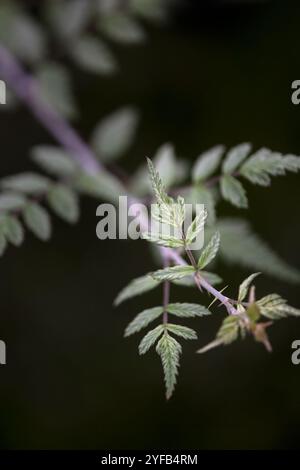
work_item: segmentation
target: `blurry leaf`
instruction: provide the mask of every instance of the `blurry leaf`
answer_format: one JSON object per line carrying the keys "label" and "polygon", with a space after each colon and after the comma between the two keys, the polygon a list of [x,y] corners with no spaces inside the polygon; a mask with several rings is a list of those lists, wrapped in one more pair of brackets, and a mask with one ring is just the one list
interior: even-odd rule
{"label": "blurry leaf", "polygon": [[154,165],[162,180],[166,188],[170,187],[176,183],[178,183],[183,180],[186,176],[187,172],[187,168],[185,162],[176,160],[176,156],[175,151],[173,144],[169,143],[166,143],[160,146],[155,154],[153,161],[154,161]]}
{"label": "blurry leaf", "polygon": [[156,271],[151,274],[154,279],[154,280],[161,281],[167,280],[172,281],[176,279],[180,279],[195,273],[195,271],[193,267],[188,265],[179,265],[177,266],[169,267],[164,269],[158,270]]}
{"label": "blurry leaf", "polygon": [[192,170],[192,178],[194,182],[197,182],[205,180],[215,172],[219,165],[223,155],[225,149],[224,146],[219,145],[207,151],[199,156]]}
{"label": "blurry leaf", "polygon": [[166,15],[166,10],[165,6],[161,0],[130,0],[130,6],[133,12],[143,17],[152,21],[160,21],[165,19]]}
{"label": "blurry leaf", "polygon": [[164,372],[165,383],[166,387],[166,398],[169,399],[173,393],[176,383],[176,378],[178,373],[179,363],[179,357],[182,350],[180,344],[172,337],[165,331],[162,337],[159,341],[156,347],[156,352],[160,355]]}
{"label": "blurry leaf", "polygon": [[158,245],[167,247],[172,248],[177,248],[185,246],[183,240],[177,238],[177,237],[165,235],[160,233],[155,233],[146,232],[142,233],[142,238],[150,242],[158,244]]}
{"label": "blurry leaf", "polygon": [[56,176],[62,177],[66,177],[73,176],[77,169],[77,165],[73,162],[70,155],[63,149],[59,147],[52,146],[46,145],[41,145],[33,148],[31,152],[32,159],[46,171]]}
{"label": "blurry leaf", "polygon": [[242,208],[248,208],[248,202],[245,190],[240,182],[235,178],[229,175],[224,175],[221,179],[220,183],[221,193],[224,199],[230,202],[237,207]]}
{"label": "blurry leaf", "polygon": [[145,41],[146,35],[142,27],[134,18],[129,16],[122,13],[118,14],[102,15],[99,25],[100,31],[107,35],[111,39],[121,43],[130,44],[141,43]]}
{"label": "blurry leaf", "polygon": [[2,223],[3,225],[3,231],[6,237],[9,242],[16,246],[20,246],[22,243],[24,239],[24,231],[22,226],[18,219],[14,216],[8,215]]}
{"label": "blurry leaf", "polygon": [[51,235],[51,224],[49,216],[47,212],[43,207],[36,203],[29,203],[25,208],[23,212],[25,224],[40,240],[46,241],[50,239]]}
{"label": "blurry leaf", "polygon": [[224,218],[220,220],[217,226],[221,234],[220,254],[223,259],[230,264],[237,264],[255,270],[261,271],[269,274],[279,279],[291,282],[300,282],[300,273],[297,269],[290,266],[283,260],[262,240],[252,231],[248,223],[241,219]]}
{"label": "blurry leaf", "polygon": [[260,273],[256,273],[252,274],[243,281],[239,288],[239,290],[238,301],[241,302],[245,299],[248,293],[249,288],[252,282]]}
{"label": "blurry leaf", "polygon": [[9,176],[2,179],[0,183],[2,188],[9,190],[16,191],[27,194],[43,193],[47,191],[49,187],[50,181],[46,177],[33,173],[21,173],[17,175],[13,176]]}
{"label": "blurry leaf", "polygon": [[93,6],[91,1],[82,0],[62,1],[58,1],[48,0],[45,9],[45,15],[48,22],[56,34],[65,40],[69,40],[75,36],[78,36],[85,28],[88,24],[92,14]]}
{"label": "blurry leaf", "polygon": [[278,153],[274,153],[268,149],[262,148],[250,157],[242,167],[241,166],[240,172],[244,177],[254,184],[265,186],[269,186],[271,182],[270,176],[283,175],[285,174],[285,169],[282,160],[282,156]]}
{"label": "blurry leaf", "polygon": [[225,318],[217,334],[216,340],[213,341],[196,352],[200,353],[204,353],[218,346],[223,345],[227,345],[233,342],[238,338],[239,330],[239,317],[231,315]]}
{"label": "blurry leaf", "polygon": [[121,290],[114,302],[114,305],[118,306],[124,301],[133,297],[144,293],[153,289],[159,285],[159,282],[153,279],[148,273],[147,275],[139,277],[130,282],[126,287]]}
{"label": "blurry leaf", "polygon": [[0,226],[0,255],[1,257],[4,253],[7,247],[7,241],[3,231],[3,227]]}
{"label": "blurry leaf", "polygon": [[203,231],[205,223],[207,216],[207,214],[205,210],[203,210],[195,217],[193,221],[188,228],[186,234],[186,246],[190,245],[199,234],[199,233]]}
{"label": "blurry leaf", "polygon": [[142,340],[139,345],[139,354],[142,355],[144,354],[153,346],[164,330],[164,326],[159,324],[156,328],[150,331],[146,334]]}
{"label": "blurry leaf", "polygon": [[260,312],[258,306],[255,304],[257,303],[253,303],[247,308],[246,313],[248,317],[253,323],[257,322],[257,321],[260,317]]}
{"label": "blurry leaf", "polygon": [[198,268],[201,269],[203,268],[211,262],[215,257],[219,249],[220,243],[220,233],[216,232],[203,250],[200,256],[198,263]]}
{"label": "blurry leaf", "polygon": [[52,186],[47,195],[47,198],[50,206],[56,214],[66,221],[70,223],[76,223],[79,218],[79,204],[77,194],[67,186],[61,184],[57,184]]}
{"label": "blurry leaf", "polygon": [[[201,277],[202,277],[208,282],[212,285],[216,285],[221,283],[223,279],[219,276],[217,274],[205,271],[201,271]],[[173,283],[180,286],[189,287],[196,287],[194,276],[194,275],[190,275],[180,279],[176,279],[172,280]],[[193,273],[194,274],[194,270]]]}
{"label": "blurry leaf", "polygon": [[251,150],[252,146],[248,143],[244,143],[237,146],[229,150],[223,163],[222,168],[223,173],[226,173],[231,174],[236,170],[249,154]]}
{"label": "blurry leaf", "polygon": [[92,134],[91,144],[94,150],[102,161],[112,161],[119,157],[127,151],[133,142],[135,136],[139,118],[137,111],[133,108],[127,107],[118,110],[101,121]]}
{"label": "blurry leaf", "polygon": [[61,115],[71,119],[77,117],[77,112],[75,100],[73,94],[71,81],[68,70],[63,66],[54,62],[49,62],[41,65],[37,70],[36,75],[36,79],[39,86],[39,92],[43,100],[51,107]]}
{"label": "blurry leaf", "polygon": [[70,52],[74,60],[81,68],[90,72],[106,75],[110,75],[116,72],[118,67],[114,57],[106,44],[96,37],[87,35],[81,37],[73,43]]}
{"label": "blurry leaf", "polygon": [[77,189],[84,193],[88,195],[105,199],[115,203],[119,201],[119,196],[126,193],[126,191],[117,178],[116,179],[113,175],[103,170],[97,174],[92,175],[85,173],[81,173],[78,177],[75,182]]}
{"label": "blurry leaf", "polygon": [[170,303],[172,304],[168,304],[167,309],[168,312],[182,318],[188,318],[197,316],[202,317],[200,316],[210,315],[211,313],[207,308],[203,306],[198,304],[184,303]]}
{"label": "blurry leaf", "polygon": [[124,336],[126,337],[138,332],[160,316],[163,312],[163,307],[155,307],[143,311],[135,317],[135,318],[126,328]]}
{"label": "blurry leaf", "polygon": [[196,186],[193,186],[186,196],[186,203],[192,204],[194,205],[199,204],[203,204],[205,209],[207,213],[207,225],[212,225],[216,222],[215,205],[215,200],[212,191],[201,184],[197,184]]}
{"label": "blurry leaf", "polygon": [[16,211],[22,209],[26,203],[26,199],[21,195],[16,193],[10,192],[4,192],[0,194],[0,211]]}
{"label": "blurry leaf", "polygon": [[180,325],[173,324],[168,323],[166,326],[167,330],[172,333],[185,339],[193,340],[197,339],[197,334],[193,329]]}

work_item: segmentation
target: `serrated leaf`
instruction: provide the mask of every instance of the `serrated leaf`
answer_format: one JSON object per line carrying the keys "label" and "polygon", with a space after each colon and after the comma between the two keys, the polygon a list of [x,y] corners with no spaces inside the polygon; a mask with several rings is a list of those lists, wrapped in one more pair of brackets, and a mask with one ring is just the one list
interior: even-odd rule
{"label": "serrated leaf", "polygon": [[210,263],[215,257],[218,252],[220,244],[220,233],[216,232],[203,250],[199,258],[198,263],[198,269],[202,269]]}
{"label": "serrated leaf", "polygon": [[271,294],[264,297],[255,303],[258,307],[261,314],[266,317],[273,320],[278,320],[285,317],[290,316],[300,316],[300,310],[295,308],[288,305],[286,300],[282,298],[277,294]]}
{"label": "serrated leaf", "polygon": [[220,257],[230,265],[235,264],[251,269],[267,273],[279,279],[291,282],[300,282],[300,273],[297,269],[290,266],[283,260],[258,236],[253,232],[247,221],[240,219],[223,218],[219,222],[217,227],[221,234]]}
{"label": "serrated leaf", "polygon": [[205,223],[207,217],[207,213],[204,209],[195,217],[193,221],[190,225],[187,230],[186,237],[186,245],[190,245],[199,234],[199,233],[203,231]]}
{"label": "serrated leaf", "polygon": [[158,325],[156,328],[148,332],[142,340],[139,345],[139,354],[142,355],[146,353],[155,343],[156,341],[164,331],[164,325]]}
{"label": "serrated leaf", "polygon": [[42,63],[37,70],[36,75],[36,80],[39,86],[39,93],[42,100],[61,115],[70,119],[77,117],[77,109],[72,89],[71,79],[67,68],[66,68],[60,64],[53,62]]}
{"label": "serrated leaf", "polygon": [[254,184],[265,186],[269,186],[271,182],[270,176],[285,175],[285,170],[282,157],[280,153],[275,153],[267,149],[262,148],[250,157],[242,166],[240,170],[241,175],[247,179]]}
{"label": "serrated leaf", "polygon": [[180,265],[176,266],[170,267],[164,269],[158,270],[152,273],[151,274],[154,280],[161,281],[167,280],[172,281],[177,279],[181,279],[187,276],[189,276],[195,272],[194,268],[192,266],[184,265]]}
{"label": "serrated leaf", "polygon": [[241,164],[247,157],[252,149],[252,145],[248,143],[244,143],[237,146],[236,146],[229,150],[223,163],[222,168],[223,173],[232,174]]}
{"label": "serrated leaf", "polygon": [[108,172],[103,169],[100,173],[92,175],[85,173],[80,173],[77,178],[74,182],[76,188],[83,193],[91,196],[105,199],[115,203],[119,201],[119,196],[126,193],[126,191],[117,178],[116,178]]}
{"label": "serrated leaf", "polygon": [[146,232],[142,234],[142,238],[147,241],[154,243],[158,245],[167,247],[172,248],[176,248],[183,247],[184,245],[184,241],[175,237],[162,234],[158,233],[152,233]]}
{"label": "serrated leaf", "polygon": [[37,237],[43,241],[47,241],[51,236],[51,225],[50,218],[47,211],[43,207],[36,203],[30,203],[26,205],[26,206],[23,212],[24,219],[25,223],[29,230],[31,230]]}
{"label": "serrated leaf", "polygon": [[155,168],[152,162],[148,157],[147,159],[148,167],[149,171],[150,179],[152,186],[153,191],[159,205],[160,204],[164,204],[168,205],[174,203],[173,199],[168,196],[166,192],[165,187],[161,179],[159,174]]}
{"label": "serrated leaf", "polygon": [[218,346],[231,344],[233,342],[238,338],[239,330],[239,317],[231,315],[225,318],[220,328],[217,333],[216,339],[196,352],[200,353],[204,353]]}
{"label": "serrated leaf", "polygon": [[124,288],[120,292],[114,301],[114,305],[118,306],[119,305],[126,300],[138,295],[140,295],[157,287],[160,283],[154,279],[149,273],[147,275],[137,278],[132,281]]}
{"label": "serrated leaf", "polygon": [[43,176],[37,174],[31,173],[22,173],[15,176],[11,176],[3,178],[0,183],[2,188],[13,191],[18,191],[25,194],[30,194],[43,193],[47,191],[50,183],[50,180],[49,180]]}
{"label": "serrated leaf", "polygon": [[[223,281],[221,277],[214,273],[209,272],[205,271],[201,271],[201,277],[202,277],[213,286],[219,284]],[[177,285],[187,287],[196,287],[195,280],[193,275],[190,275],[183,278],[173,280],[172,282]]]}
{"label": "serrated leaf", "polygon": [[75,162],[70,158],[72,158],[70,154],[61,148],[53,146],[47,145],[41,145],[34,147],[31,151],[31,156],[34,162],[43,168],[42,169],[55,176],[64,177],[69,177],[74,175],[77,170],[77,166]]}
{"label": "serrated leaf", "polygon": [[210,315],[211,313],[207,308],[203,306],[198,304],[186,303],[170,303],[166,308],[167,312],[171,314],[184,318],[191,318],[196,316],[201,317],[201,316]]}
{"label": "serrated leaf", "polygon": [[224,146],[219,145],[207,151],[199,156],[192,170],[192,178],[194,182],[197,182],[205,180],[215,172],[219,165],[225,150]]}
{"label": "serrated leaf", "polygon": [[126,337],[138,332],[160,316],[163,312],[163,307],[156,307],[148,309],[147,309],[143,311],[135,317],[135,318],[126,328],[124,336]]}
{"label": "serrated leaf", "polygon": [[186,327],[182,325],[172,324],[169,323],[165,325],[168,331],[172,333],[185,339],[192,340],[197,339],[197,334],[193,329]]}
{"label": "serrated leaf", "polygon": [[223,175],[220,181],[220,186],[222,197],[226,200],[230,202],[237,207],[242,208],[248,208],[248,202],[245,189],[239,181],[235,178],[229,175]]}
{"label": "serrated leaf", "polygon": [[11,215],[7,215],[2,223],[1,222],[3,232],[9,242],[16,246],[20,246],[24,240],[24,231],[22,226],[17,217]]}
{"label": "serrated leaf", "polygon": [[285,170],[288,171],[296,173],[300,170],[300,158],[299,156],[291,155],[287,155],[283,157],[282,162],[283,165]]}
{"label": "serrated leaf", "polygon": [[172,337],[165,330],[164,334],[157,344],[156,349],[157,353],[160,355],[164,372],[164,376],[166,388],[166,398],[169,399],[173,392],[176,384],[179,365],[179,358],[182,350],[180,344]]}
{"label": "serrated leaf", "polygon": [[121,43],[130,44],[141,43],[145,41],[146,35],[143,28],[139,23],[134,20],[134,18],[124,14],[110,14],[108,15],[103,15],[100,21],[99,25],[100,31],[107,35],[111,39]]}
{"label": "serrated leaf", "polygon": [[249,288],[252,282],[260,273],[258,272],[259,273],[254,273],[252,274],[243,281],[239,288],[238,301],[241,302],[245,299],[248,293]]}
{"label": "serrated leaf", "polygon": [[127,151],[131,145],[135,137],[139,118],[138,112],[133,108],[129,107],[125,107],[116,111],[103,119],[95,129],[92,135],[91,144],[94,150],[102,161],[112,161],[119,157]]}
{"label": "serrated leaf", "polygon": [[111,75],[117,71],[118,67],[114,57],[106,44],[96,37],[87,35],[81,37],[72,44],[72,48],[70,52],[74,60],[82,69],[95,73],[103,75]]}
{"label": "serrated leaf", "polygon": [[0,211],[14,211],[22,209],[26,203],[26,199],[21,195],[16,193],[10,192],[5,192],[0,195]]}
{"label": "serrated leaf", "polygon": [[79,218],[79,203],[77,195],[74,191],[67,186],[62,184],[56,184],[52,186],[47,195],[47,199],[50,206],[55,213],[60,217],[66,221],[70,223],[76,223]]}

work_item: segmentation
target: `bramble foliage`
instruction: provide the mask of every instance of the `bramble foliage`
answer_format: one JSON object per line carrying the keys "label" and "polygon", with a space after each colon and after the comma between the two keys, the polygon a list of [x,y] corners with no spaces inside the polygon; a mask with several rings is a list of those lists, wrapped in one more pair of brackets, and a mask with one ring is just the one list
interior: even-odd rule
{"label": "bramble foliage", "polygon": [[[177,379],[183,340],[197,340],[197,334],[193,329],[178,322],[209,315],[216,299],[228,312],[213,341],[198,351],[202,353],[217,346],[229,344],[249,334],[271,351],[271,346],[266,330],[275,321],[288,316],[299,316],[300,311],[290,306],[276,293],[257,299],[253,283],[258,273],[252,274],[242,282],[237,291],[237,299],[230,299],[223,294],[225,288],[215,288],[224,281],[214,271],[214,261],[218,259],[291,282],[300,282],[300,272],[280,258],[251,228],[249,222],[241,218],[219,218],[218,204],[222,199],[239,209],[248,208],[247,184],[269,187],[273,178],[300,171],[300,158],[294,155],[283,155],[265,148],[253,151],[250,143],[243,143],[229,149],[222,145],[218,145],[199,155],[191,169],[187,162],[177,157],[174,145],[168,142],[160,146],[151,160],[141,166],[133,175],[121,180],[109,171],[110,165],[129,153],[138,129],[140,111],[129,105],[113,111],[94,126],[86,146],[72,128],[67,128],[81,149],[90,153],[95,161],[93,172],[82,164],[79,155],[57,137],[58,145],[38,145],[31,150],[32,163],[41,169],[2,178],[0,182],[0,256],[10,244],[18,247],[24,242],[26,228],[42,241],[50,240],[52,230],[51,212],[72,225],[80,218],[80,195],[86,195],[117,204],[119,195],[127,194],[137,201],[141,198],[149,203],[156,201],[154,217],[160,224],[171,229],[170,234],[143,232],[143,238],[151,243],[152,252],[160,261],[159,269],[131,281],[117,296],[115,305],[159,287],[164,291],[162,305],[146,308],[134,318],[125,330],[125,337],[138,333],[156,322],[140,341],[138,352],[142,355],[154,347],[161,360],[164,374],[167,399],[172,395]],[[34,18],[20,1],[2,0],[0,6],[0,73],[2,53],[23,63],[30,74],[23,77],[22,84],[30,83],[30,98],[27,88],[21,97],[37,116],[37,103],[45,116],[43,124],[51,131],[54,118],[56,127],[80,117],[75,97],[70,69],[64,64],[68,61],[85,72],[108,78],[121,72],[114,44],[142,46],[148,39],[146,22],[166,21],[169,0],[49,0],[40,4]],[[214,297],[208,308],[205,297],[200,304],[184,302],[172,303],[169,298],[169,286],[198,287],[203,297],[207,292]],[[185,231],[186,203],[203,204],[206,209],[196,215]],[[198,235],[203,233],[205,227],[206,244],[200,252],[191,251],[191,245]],[[12,108],[20,103],[11,90],[8,101]],[[44,123],[50,114],[51,126]],[[15,74],[9,74],[12,81],[16,79]],[[14,90],[14,83],[6,83]],[[51,54],[56,49],[60,54]]]}

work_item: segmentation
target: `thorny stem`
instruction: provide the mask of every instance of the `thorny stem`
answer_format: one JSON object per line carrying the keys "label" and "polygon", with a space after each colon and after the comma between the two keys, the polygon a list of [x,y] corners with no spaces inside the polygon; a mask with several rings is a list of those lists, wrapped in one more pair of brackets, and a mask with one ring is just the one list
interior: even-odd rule
{"label": "thorny stem", "polygon": [[[0,77],[8,84],[18,97],[28,108],[37,119],[62,146],[70,152],[70,157],[74,159],[86,172],[91,174],[98,173],[103,167],[98,161],[89,146],[85,143],[74,129],[55,111],[46,103],[42,99],[38,91],[38,85],[32,76],[23,70],[21,66],[5,47],[0,45]],[[195,274],[195,282],[199,289],[203,288],[219,299],[221,303],[225,305],[229,313],[233,314],[237,314],[236,310],[231,304],[229,299],[217,290],[201,277],[199,273]],[[171,260],[177,264],[182,265],[188,264],[177,251],[169,248],[161,248],[160,251],[164,259]],[[149,225],[141,213],[140,220],[141,228]],[[164,296],[167,298],[169,288],[165,287],[165,292]],[[193,256],[191,252],[187,253],[188,257]],[[136,199],[132,199],[132,202],[140,202]]]}

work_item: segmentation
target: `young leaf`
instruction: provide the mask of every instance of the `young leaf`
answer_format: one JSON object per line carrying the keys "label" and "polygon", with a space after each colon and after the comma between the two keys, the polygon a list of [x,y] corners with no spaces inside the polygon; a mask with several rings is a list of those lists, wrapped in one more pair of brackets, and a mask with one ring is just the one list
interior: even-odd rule
{"label": "young leaf", "polygon": [[138,112],[133,108],[127,107],[119,110],[111,114],[100,122],[92,134],[91,143],[94,150],[102,161],[112,161],[119,157],[127,151],[133,142],[136,132],[139,119]]}
{"label": "young leaf", "polygon": [[17,193],[9,192],[5,192],[0,195],[0,211],[16,211],[21,209],[25,206],[26,202],[26,199],[21,195]]}
{"label": "young leaf", "polygon": [[162,281],[167,280],[172,281],[177,279],[181,279],[194,273],[195,271],[193,267],[188,265],[180,265],[176,266],[170,267],[156,271],[151,274],[154,280],[158,281]]}
{"label": "young leaf", "polygon": [[76,223],[79,218],[79,204],[77,194],[71,189],[69,187],[62,184],[57,184],[52,186],[47,195],[47,199],[51,208],[52,208],[55,213],[63,219],[70,223]]}
{"label": "young leaf", "polygon": [[142,355],[146,353],[155,343],[156,341],[164,331],[164,325],[158,325],[156,328],[150,331],[146,334],[142,340],[139,345],[139,354]]}
{"label": "young leaf", "polygon": [[147,274],[147,275],[137,278],[132,281],[124,288],[120,292],[114,301],[114,305],[118,306],[119,305],[126,300],[138,295],[140,295],[157,287],[160,283],[153,279],[152,275]]}
{"label": "young leaf", "polygon": [[24,239],[24,231],[22,226],[17,217],[11,215],[7,215],[2,223],[4,224],[2,229],[6,237],[9,242],[16,246],[20,246],[22,243]]}
{"label": "young leaf", "polygon": [[204,211],[202,211],[195,217],[193,221],[188,228],[186,235],[186,245],[190,245],[199,234],[204,228],[205,222],[207,217],[207,213],[204,209]]}
{"label": "young leaf", "polygon": [[218,346],[222,345],[227,345],[233,342],[238,338],[239,330],[239,317],[231,315],[231,316],[226,317],[221,326],[217,334],[216,340],[213,341],[196,352],[200,353],[204,353]]}
{"label": "young leaf", "polygon": [[230,202],[237,207],[242,208],[248,208],[248,202],[245,190],[240,182],[235,178],[227,174],[221,177],[220,185],[221,193],[224,199]]}
{"label": "young leaf", "polygon": [[5,189],[13,191],[18,191],[22,193],[28,194],[43,193],[47,191],[49,187],[50,181],[46,178],[40,175],[32,173],[22,173],[15,176],[6,177],[1,180],[1,186]]}
{"label": "young leaf", "polygon": [[138,332],[160,316],[163,312],[163,307],[156,307],[148,309],[147,309],[143,311],[135,317],[135,318],[126,328],[124,336],[126,337]]}
{"label": "young leaf", "polygon": [[55,176],[64,177],[68,177],[73,176],[77,170],[77,166],[72,160],[70,155],[63,149],[58,147],[47,145],[41,145],[33,148],[31,152],[31,156],[34,162],[41,166],[42,169]]}
{"label": "young leaf", "polygon": [[203,250],[199,258],[198,265],[199,269],[202,269],[212,261],[215,257],[219,249],[220,243],[220,233],[216,232]]}
{"label": "young leaf", "polygon": [[183,240],[177,238],[173,236],[170,236],[158,233],[157,234],[153,233],[154,234],[150,233],[147,232],[142,234],[142,238],[150,242],[155,243],[159,245],[171,248],[177,248],[185,246]]}
{"label": "young leaf", "polygon": [[150,176],[150,180],[152,185],[153,191],[158,203],[161,204],[170,204],[174,203],[173,199],[168,196],[159,174],[155,168],[152,162],[148,157],[147,159],[148,167]]}
{"label": "young leaf", "polygon": [[223,163],[222,168],[223,173],[231,174],[237,169],[250,153],[252,147],[250,143],[245,143],[237,146],[229,150]]}
{"label": "young leaf", "polygon": [[164,372],[165,383],[166,387],[166,397],[168,400],[171,396],[175,388],[179,365],[179,358],[182,350],[180,344],[172,337],[165,331],[162,337],[159,341],[156,347],[156,352],[160,355]]}
{"label": "young leaf", "polygon": [[294,308],[288,305],[286,300],[281,298],[278,294],[271,294],[256,302],[256,306],[257,305],[261,314],[262,315],[273,320],[277,320],[289,316],[300,316],[300,310]]}
{"label": "young leaf", "polygon": [[25,207],[23,214],[25,223],[28,228],[41,240],[46,241],[51,237],[51,224],[49,216],[47,212],[43,207],[36,203],[28,203]]}
{"label": "young leaf", "polygon": [[238,301],[241,302],[245,299],[248,293],[249,288],[252,282],[260,273],[254,273],[245,279],[240,286],[239,289]]}
{"label": "young leaf", "polygon": [[198,182],[204,180],[213,174],[218,167],[222,158],[225,149],[224,146],[219,145],[207,151],[199,156],[192,170],[192,177],[194,182]]}
{"label": "young leaf", "polygon": [[167,305],[167,312],[176,316],[184,318],[201,317],[206,315],[210,315],[211,313],[207,308],[203,306],[198,304],[184,303],[172,303]]}
{"label": "young leaf", "polygon": [[87,35],[79,37],[72,45],[72,49],[70,52],[75,62],[82,68],[90,72],[97,73],[104,75],[111,75],[117,71],[117,64],[114,57],[106,45],[106,44],[96,37]]}
{"label": "young leaf", "polygon": [[144,42],[146,36],[144,31],[140,24],[135,21],[134,18],[124,14],[116,14],[112,15],[111,14],[107,15],[103,15],[100,21],[99,27],[101,32],[102,31],[110,38],[118,42],[128,44],[132,44]]}
{"label": "young leaf", "polygon": [[167,330],[172,333],[176,335],[185,338],[183,339],[192,340],[197,339],[197,335],[195,331],[192,329],[181,325],[171,324],[168,323],[166,326]]}

